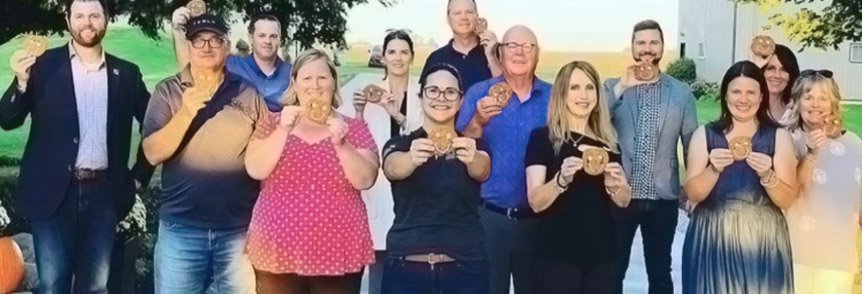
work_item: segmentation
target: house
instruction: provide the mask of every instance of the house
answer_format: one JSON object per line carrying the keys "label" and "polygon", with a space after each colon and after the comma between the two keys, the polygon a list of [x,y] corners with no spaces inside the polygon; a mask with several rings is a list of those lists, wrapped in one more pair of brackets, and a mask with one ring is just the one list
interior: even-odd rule
{"label": "house", "polygon": [[795,51],[801,69],[827,69],[834,72],[834,77],[840,88],[844,99],[862,101],[862,42],[847,42],[840,45],[838,50],[831,48],[825,50],[809,47],[800,53],[801,44],[788,41],[779,27],[767,28],[770,24],[769,17],[777,13],[792,14],[804,7],[820,12],[830,1],[816,1],[811,3],[795,4],[782,2],[779,6],[770,8],[764,12],[755,4],[737,4],[729,0],[679,0],[679,54],[695,61],[698,76],[708,81],[719,82],[729,66],[735,62],[748,59],[752,38],[757,35],[765,34],[774,38],[777,43],[784,45]]}

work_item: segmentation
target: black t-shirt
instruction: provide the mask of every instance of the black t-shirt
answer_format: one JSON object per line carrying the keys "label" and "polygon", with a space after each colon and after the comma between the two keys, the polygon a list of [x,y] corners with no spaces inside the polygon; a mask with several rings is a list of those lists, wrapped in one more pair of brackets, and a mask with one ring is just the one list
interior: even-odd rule
{"label": "black t-shirt", "polygon": [[[444,157],[432,158],[417,168],[407,179],[391,181],[395,217],[394,222],[387,236],[387,253],[393,256],[434,253],[448,255],[458,260],[468,261],[486,259],[484,233],[478,215],[479,194],[481,183],[470,177],[466,165],[452,155]],[[389,140],[383,148],[383,159],[394,152],[408,152],[413,140],[427,137],[425,130],[421,128],[408,135],[395,137]],[[488,148],[482,139],[476,141],[478,150],[488,152]]]}
{"label": "black t-shirt", "polygon": [[[557,197],[550,207],[538,214],[540,222],[537,235],[536,254],[541,257],[556,260],[578,266],[586,267],[605,264],[616,261],[618,254],[615,226],[611,212],[613,202],[605,189],[603,175],[591,176],[580,170],[574,176],[573,182],[569,185],[568,189]],[[607,147],[607,145],[576,132],[571,133],[572,141],[565,142],[561,145],[559,154],[555,154],[552,143],[549,138],[549,127],[541,127],[532,131],[527,147],[525,162],[525,166],[540,165],[547,167],[546,181],[554,181],[564,159],[572,156],[580,158],[583,152],[574,146],[574,141],[578,141],[577,145],[588,145],[596,147]],[[620,155],[609,151],[610,161],[620,163]]]}
{"label": "black t-shirt", "polygon": [[[400,135],[401,126],[398,123],[394,118],[390,117],[391,133],[390,138],[395,137]],[[402,103],[399,111],[401,114],[406,116],[407,110],[407,102],[406,100],[407,94],[406,90],[404,93],[404,99]]]}

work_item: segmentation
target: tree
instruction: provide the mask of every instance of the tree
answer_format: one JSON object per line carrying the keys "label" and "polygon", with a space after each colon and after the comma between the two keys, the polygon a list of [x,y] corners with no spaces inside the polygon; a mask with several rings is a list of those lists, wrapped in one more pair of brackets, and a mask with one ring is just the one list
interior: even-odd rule
{"label": "tree", "polygon": [[[290,39],[298,41],[301,47],[308,48],[315,44],[333,45],[343,48],[347,47],[343,37],[346,30],[346,18],[347,10],[359,4],[365,4],[369,0],[205,0],[210,11],[226,17],[231,12],[239,12],[245,22],[254,15],[261,12],[271,13],[283,23],[282,36],[286,39],[291,30]],[[64,0],[1,0],[0,5],[0,45],[20,34],[30,32],[41,34],[49,34],[60,33],[66,30],[64,15]],[[129,24],[139,27],[144,34],[152,38],[158,38],[164,24],[170,20],[173,10],[186,4],[189,0],[107,0],[114,21],[119,14],[129,16]],[[376,0],[387,8],[398,0]]]}
{"label": "tree", "polygon": [[[840,44],[849,41],[862,41],[862,0],[831,0],[830,4],[821,11],[817,11],[807,8],[800,8],[796,13],[790,14],[775,13],[770,18],[771,23],[781,28],[789,40],[798,42],[802,44],[802,51],[807,47],[825,49],[831,47],[838,51]],[[826,1],[824,0],[729,0],[739,3],[753,3],[759,5],[762,11],[766,11],[770,8],[781,5],[783,3],[801,4]]]}

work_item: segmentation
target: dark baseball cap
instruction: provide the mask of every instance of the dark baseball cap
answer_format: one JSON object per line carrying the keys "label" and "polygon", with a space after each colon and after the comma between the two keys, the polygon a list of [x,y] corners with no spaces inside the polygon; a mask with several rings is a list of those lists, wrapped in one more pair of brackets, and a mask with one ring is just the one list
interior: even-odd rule
{"label": "dark baseball cap", "polygon": [[228,29],[222,18],[211,14],[206,13],[189,19],[186,25],[186,38],[191,39],[196,34],[203,31],[207,31],[215,33],[221,36],[227,35]]}

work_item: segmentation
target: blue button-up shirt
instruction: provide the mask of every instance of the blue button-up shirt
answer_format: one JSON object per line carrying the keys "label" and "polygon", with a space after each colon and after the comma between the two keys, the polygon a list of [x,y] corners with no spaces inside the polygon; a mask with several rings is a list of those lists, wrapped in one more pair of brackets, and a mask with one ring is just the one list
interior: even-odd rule
{"label": "blue button-up shirt", "polygon": [[290,77],[291,65],[281,60],[282,59],[277,56],[275,70],[271,75],[267,75],[259,68],[252,54],[246,57],[232,55],[227,58],[226,64],[226,68],[231,72],[238,75],[250,83],[254,85],[266,102],[267,106],[270,111],[281,111],[282,107],[279,103],[290,82]]}
{"label": "blue button-up shirt", "polygon": [[[535,77],[530,93],[530,97],[523,102],[515,93],[507,104],[497,116],[492,117],[483,129],[483,138],[487,143],[491,151],[491,171],[489,179],[482,184],[481,194],[483,200],[497,206],[508,208],[518,208],[525,209],[529,207],[527,197],[524,159],[530,134],[533,129],[546,125],[548,106],[552,85]],[[456,129],[461,131],[468,125],[476,110],[477,101],[486,96],[491,86],[504,80],[503,77],[496,77],[478,83],[469,89],[465,95],[464,100],[456,121]]]}
{"label": "blue button-up shirt", "polygon": [[492,77],[487,58],[485,54],[483,46],[478,45],[469,51],[466,55],[454,49],[452,39],[447,45],[436,50],[430,54],[426,61],[423,74],[430,66],[441,63],[446,63],[451,65],[457,69],[462,79],[462,89],[468,89],[474,84]]}

